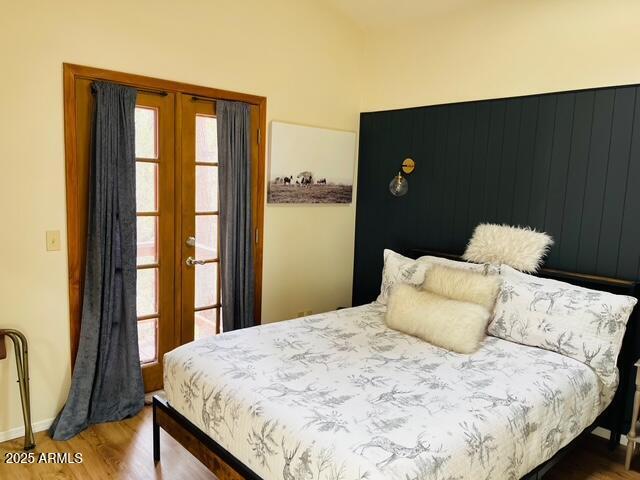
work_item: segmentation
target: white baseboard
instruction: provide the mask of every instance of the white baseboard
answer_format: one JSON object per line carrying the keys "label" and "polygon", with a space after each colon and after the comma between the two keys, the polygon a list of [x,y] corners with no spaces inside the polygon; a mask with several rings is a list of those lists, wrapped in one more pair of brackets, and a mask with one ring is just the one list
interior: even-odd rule
{"label": "white baseboard", "polygon": [[[5,431],[0,432],[0,443],[9,440],[25,436],[25,430],[24,426],[23,426]],[[55,418],[50,418],[37,422],[33,423],[32,426],[34,433],[46,430],[50,427],[54,419]]]}
{"label": "white baseboard", "polygon": [[[593,431],[592,433],[597,436],[608,440],[610,436],[610,431],[607,429],[600,427],[596,427]],[[626,435],[621,435],[620,442],[620,444],[626,446],[627,444],[627,439]]]}

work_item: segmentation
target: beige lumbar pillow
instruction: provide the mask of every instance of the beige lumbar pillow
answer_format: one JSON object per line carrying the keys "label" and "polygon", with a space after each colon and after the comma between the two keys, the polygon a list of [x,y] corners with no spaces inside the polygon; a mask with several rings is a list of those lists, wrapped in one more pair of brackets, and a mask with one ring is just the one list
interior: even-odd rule
{"label": "beige lumbar pillow", "polygon": [[386,315],[386,322],[388,327],[420,338],[437,346],[460,353],[472,353],[477,349],[484,337],[490,314],[486,308],[478,304],[454,300],[426,291],[421,291],[409,285],[403,284],[397,284],[393,289],[389,297]]}
{"label": "beige lumbar pillow", "polygon": [[484,306],[487,310],[492,311],[501,286],[501,278],[496,275],[487,275],[469,270],[439,266],[432,266],[426,273],[422,288],[433,293],[455,300],[474,303]]}
{"label": "beige lumbar pillow", "polygon": [[537,231],[527,227],[515,227],[507,225],[481,224],[476,227],[463,256],[465,260],[478,263],[501,264],[506,264],[517,270],[525,272],[536,272],[541,265],[544,258],[554,240],[546,233]]}

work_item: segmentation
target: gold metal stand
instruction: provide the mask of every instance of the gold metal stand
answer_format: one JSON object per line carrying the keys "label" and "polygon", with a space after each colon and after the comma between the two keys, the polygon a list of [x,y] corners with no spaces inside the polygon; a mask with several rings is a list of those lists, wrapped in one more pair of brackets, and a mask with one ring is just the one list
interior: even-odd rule
{"label": "gold metal stand", "polygon": [[11,329],[0,329],[0,359],[5,357],[1,354],[6,352],[4,345],[4,338],[5,336],[11,339],[14,345],[19,387],[23,414],[23,418],[25,426],[24,447],[25,450],[32,450],[35,446],[35,442],[31,422],[28,357],[28,343],[26,338],[20,331]]}

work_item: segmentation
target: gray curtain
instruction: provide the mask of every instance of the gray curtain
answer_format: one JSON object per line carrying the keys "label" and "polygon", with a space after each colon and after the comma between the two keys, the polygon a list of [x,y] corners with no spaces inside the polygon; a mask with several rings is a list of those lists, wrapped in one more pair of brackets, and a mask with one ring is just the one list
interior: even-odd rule
{"label": "gray curtain", "polygon": [[50,434],[57,441],[71,438],[91,424],[119,420],[137,414],[144,406],[144,390],[139,360],[136,315],[136,227],[134,113],[137,91],[133,88],[103,82],[95,82],[92,87],[95,101],[90,180],[88,230],[80,341],[70,390],[66,403],[51,427]]}
{"label": "gray curtain", "polygon": [[224,332],[254,326],[254,280],[252,216],[250,133],[250,105],[239,102],[216,101],[219,173],[220,227],[222,311]]}

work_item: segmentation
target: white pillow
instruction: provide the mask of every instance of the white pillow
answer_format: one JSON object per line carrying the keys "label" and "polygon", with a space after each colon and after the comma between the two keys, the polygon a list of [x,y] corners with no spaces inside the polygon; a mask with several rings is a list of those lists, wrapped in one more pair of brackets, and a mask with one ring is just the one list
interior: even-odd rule
{"label": "white pillow", "polygon": [[598,375],[607,388],[616,388],[618,377],[616,363],[628,319],[637,301],[632,297],[579,287],[564,282],[536,277],[522,273],[504,265],[501,269],[503,280],[502,288],[497,300],[493,319],[487,333],[500,338],[557,352],[589,365]]}
{"label": "white pillow", "polygon": [[411,285],[418,286],[423,283],[427,269],[434,264],[449,266],[456,268],[462,268],[482,271],[483,266],[464,262],[460,262],[433,256],[424,256],[417,259],[412,259],[399,254],[389,249],[384,249],[384,263],[380,293],[376,301],[382,304],[386,304],[390,291],[396,283],[405,283]]}
{"label": "white pillow", "polygon": [[476,227],[463,256],[465,260],[479,263],[500,264],[505,264],[523,272],[536,272],[553,241],[548,234],[536,231],[529,228],[490,224],[481,224]]}
{"label": "white pillow", "polygon": [[500,289],[501,279],[499,275],[483,275],[482,273],[466,269],[456,268],[452,268],[440,265],[434,265],[426,271],[422,289],[455,300],[479,304],[483,306],[490,312],[492,311],[498,294]]}
{"label": "white pillow", "polygon": [[481,305],[449,299],[430,292],[417,290],[414,286],[403,284],[397,284],[393,289],[391,293],[385,319],[388,327],[420,338],[434,345],[460,353],[472,353],[478,348],[485,335],[486,328],[490,314],[488,310]]}

